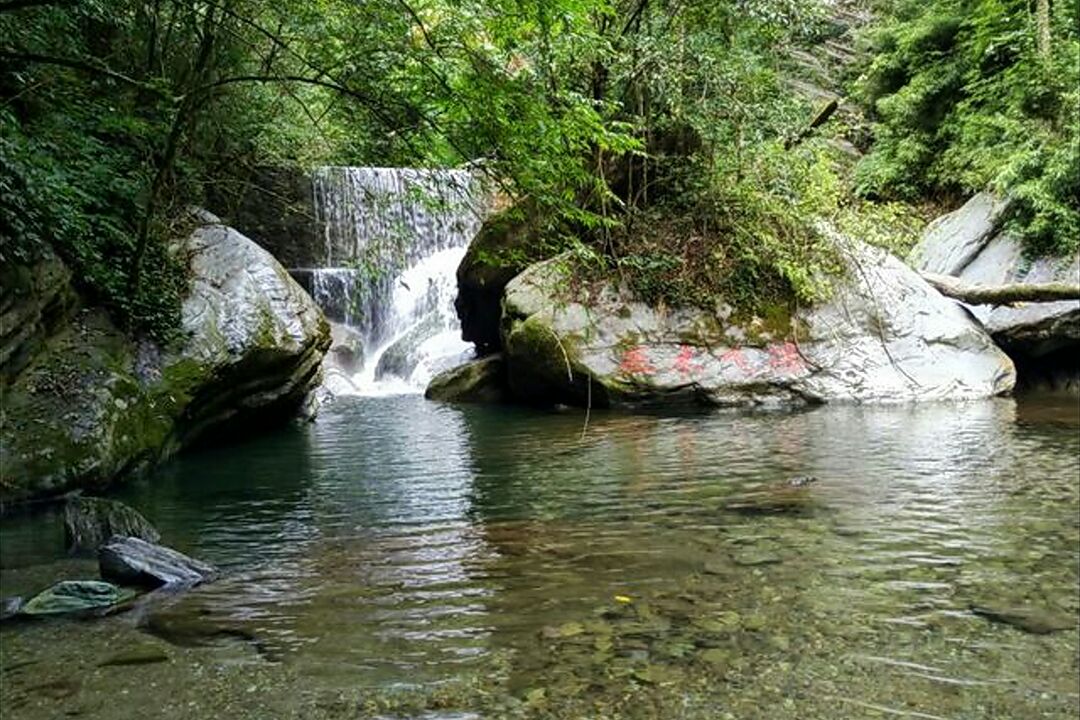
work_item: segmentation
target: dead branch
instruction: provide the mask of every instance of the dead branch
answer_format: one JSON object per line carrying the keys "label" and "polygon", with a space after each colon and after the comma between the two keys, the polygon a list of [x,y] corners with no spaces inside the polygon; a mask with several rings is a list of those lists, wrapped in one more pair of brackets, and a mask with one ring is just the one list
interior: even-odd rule
{"label": "dead branch", "polygon": [[997,285],[984,285],[967,283],[953,276],[924,272],[919,274],[932,286],[944,295],[972,305],[1007,305],[1024,302],[1049,302],[1073,300],[1080,300],[1080,285],[1064,283],[1047,283],[1035,284],[1013,283]]}

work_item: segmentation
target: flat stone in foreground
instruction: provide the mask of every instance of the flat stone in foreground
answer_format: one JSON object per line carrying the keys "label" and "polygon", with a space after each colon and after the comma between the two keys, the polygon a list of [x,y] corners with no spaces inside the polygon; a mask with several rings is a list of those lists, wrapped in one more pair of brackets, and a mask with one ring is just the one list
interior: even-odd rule
{"label": "flat stone in foreground", "polygon": [[217,569],[211,565],[191,558],[175,550],[132,537],[113,536],[99,551],[99,566],[102,577],[119,584],[154,588],[169,585],[194,585],[210,579],[217,573]]}

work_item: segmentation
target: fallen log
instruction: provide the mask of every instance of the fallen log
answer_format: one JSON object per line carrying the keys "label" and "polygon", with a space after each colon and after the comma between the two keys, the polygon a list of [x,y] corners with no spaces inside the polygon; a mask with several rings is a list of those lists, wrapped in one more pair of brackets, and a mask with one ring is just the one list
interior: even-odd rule
{"label": "fallen log", "polygon": [[789,150],[793,147],[799,144],[811,134],[816,129],[828,121],[839,107],[839,99],[832,99],[823,107],[819,110],[809,125],[793,138],[788,139],[785,143],[785,150]]}
{"label": "fallen log", "polygon": [[924,272],[919,274],[932,286],[944,295],[971,305],[1008,305],[1027,302],[1051,302],[1073,300],[1080,300],[1080,284],[1050,283],[1032,284],[1016,283],[997,285],[983,285],[966,283],[953,276]]}

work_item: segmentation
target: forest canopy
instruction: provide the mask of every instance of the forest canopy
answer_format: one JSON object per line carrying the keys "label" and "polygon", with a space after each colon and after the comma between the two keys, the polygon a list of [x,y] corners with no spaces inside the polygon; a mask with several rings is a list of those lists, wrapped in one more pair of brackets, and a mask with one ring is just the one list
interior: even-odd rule
{"label": "forest canopy", "polygon": [[[819,282],[837,263],[814,223],[856,211],[876,218],[902,215],[896,205],[861,202],[851,191],[843,161],[823,134],[804,137],[815,104],[791,89],[792,54],[838,33],[830,5],[781,0],[507,0],[472,2],[401,0],[291,2],[140,0],[11,0],[0,4],[0,206],[4,262],[28,262],[51,248],[69,264],[85,293],[133,330],[166,338],[177,325],[184,284],[183,260],[169,252],[185,208],[217,193],[239,192],[262,165],[309,169],[320,164],[452,166],[475,162],[507,196],[528,199],[551,251],[571,249],[584,266],[598,273],[620,272],[652,301],[708,303],[720,297],[749,306],[792,298],[810,302],[828,290]],[[868,16],[866,71],[854,87],[873,120],[854,187],[874,201],[919,201],[946,192],[992,188],[1018,197],[1017,228],[1038,249],[1075,249],[1077,221],[1076,3],[1053,3],[1048,26],[1024,2],[939,1],[855,8]]]}

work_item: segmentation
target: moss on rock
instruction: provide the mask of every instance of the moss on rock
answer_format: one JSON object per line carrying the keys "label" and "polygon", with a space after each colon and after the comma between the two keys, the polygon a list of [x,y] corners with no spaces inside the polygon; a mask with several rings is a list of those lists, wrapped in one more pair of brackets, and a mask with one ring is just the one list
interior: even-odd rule
{"label": "moss on rock", "polygon": [[431,400],[456,403],[498,403],[506,399],[506,370],[502,354],[496,354],[469,362],[438,374],[430,382],[425,392],[425,397]]}
{"label": "moss on rock", "polygon": [[329,326],[311,299],[269,255],[241,235],[212,221],[190,237],[187,249],[194,255],[192,292],[184,306],[186,336],[168,349],[145,339],[135,339],[118,329],[102,309],[82,310],[48,337],[5,388],[0,433],[0,503],[53,494],[75,487],[98,488],[157,463],[198,438],[207,429],[240,417],[264,421],[291,416],[309,391],[318,383],[320,362],[330,342]]}

